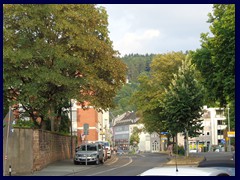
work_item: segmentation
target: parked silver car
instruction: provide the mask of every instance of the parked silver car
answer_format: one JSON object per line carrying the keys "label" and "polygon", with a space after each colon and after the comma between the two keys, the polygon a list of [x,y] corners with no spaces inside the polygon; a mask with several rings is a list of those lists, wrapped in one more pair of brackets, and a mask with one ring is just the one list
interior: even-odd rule
{"label": "parked silver car", "polygon": [[101,144],[95,143],[91,143],[93,144],[85,144],[80,146],[77,150],[75,154],[74,160],[74,164],[89,163],[93,163],[91,162],[98,164],[101,162],[102,163],[104,163],[104,157],[103,146]]}
{"label": "parked silver car", "polygon": [[107,141],[96,141],[96,143],[98,143],[102,144],[105,148],[105,149],[107,152],[107,158],[109,158],[110,159],[112,154],[110,146],[110,143]]}

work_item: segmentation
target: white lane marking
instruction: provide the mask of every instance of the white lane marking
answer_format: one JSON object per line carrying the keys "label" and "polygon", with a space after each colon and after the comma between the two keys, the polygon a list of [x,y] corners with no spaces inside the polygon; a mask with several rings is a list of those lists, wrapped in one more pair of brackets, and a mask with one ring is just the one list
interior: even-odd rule
{"label": "white lane marking", "polygon": [[118,162],[118,157],[116,157],[114,161],[111,162],[106,164],[106,165],[110,165],[116,162],[117,160]]}
{"label": "white lane marking", "polygon": [[93,174],[87,176],[91,176],[99,174],[110,171],[124,167],[132,163],[132,159],[133,158],[129,157],[130,161],[127,163],[121,166],[114,168],[103,171]]}

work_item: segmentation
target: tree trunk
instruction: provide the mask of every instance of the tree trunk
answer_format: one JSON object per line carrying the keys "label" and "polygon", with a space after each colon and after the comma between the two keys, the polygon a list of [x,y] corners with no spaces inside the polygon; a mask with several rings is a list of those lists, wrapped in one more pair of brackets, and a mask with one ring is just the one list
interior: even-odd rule
{"label": "tree trunk", "polygon": [[159,135],[160,139],[159,137],[160,141],[159,145],[160,143],[159,150],[162,151],[162,147],[161,142],[162,141],[161,138],[161,132]]}
{"label": "tree trunk", "polygon": [[51,104],[50,107],[50,108],[48,112],[48,119],[49,117],[51,124],[50,122],[51,126],[51,131],[54,132],[54,117],[55,119],[54,114],[54,108]]}

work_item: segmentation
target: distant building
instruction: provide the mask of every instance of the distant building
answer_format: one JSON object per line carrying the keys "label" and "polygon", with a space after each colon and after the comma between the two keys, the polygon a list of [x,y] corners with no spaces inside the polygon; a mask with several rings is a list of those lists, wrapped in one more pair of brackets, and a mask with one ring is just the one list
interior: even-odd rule
{"label": "distant building", "polygon": [[[206,106],[203,107],[203,112],[204,112],[202,116],[203,120],[203,131],[202,131],[200,136],[199,137],[189,138],[189,149],[197,149],[195,150],[200,151],[205,150],[201,147],[205,147],[206,152],[207,151],[212,151],[212,147],[215,146],[224,146],[225,139],[224,134],[224,132],[227,127],[228,126],[224,123],[226,122],[226,117],[224,113],[224,109],[222,108],[209,108]],[[182,134],[178,134],[178,141],[180,145],[184,145],[184,140]]]}
{"label": "distant building", "polygon": [[[103,111],[103,113],[99,112],[91,106],[87,106],[89,107],[84,109],[76,102],[78,101],[72,101],[72,105],[71,112],[69,112],[69,117],[73,116],[72,117],[72,129],[73,135],[76,135],[78,139],[78,145],[79,145],[85,142],[92,142],[100,140],[105,140],[103,141],[110,139],[109,128],[109,112],[107,111]],[[88,135],[84,134],[84,124],[88,124],[89,126],[89,131]]]}
{"label": "distant building", "polygon": [[158,133],[154,133],[150,134],[148,132],[144,131],[144,125],[140,123],[139,124],[139,119],[140,118],[136,117],[135,112],[126,112],[121,115],[117,117],[113,120],[113,141],[115,145],[116,146],[123,149],[130,150],[132,148],[130,144],[130,138],[133,132],[134,127],[137,127],[142,132],[139,135],[140,140],[138,144],[138,149],[143,152],[159,152],[160,150],[161,145],[162,145],[162,149],[164,149],[164,147],[166,139],[165,140],[163,135],[162,138],[162,143],[160,146],[160,138]]}
{"label": "distant building", "polygon": [[135,124],[138,120],[139,118],[136,117],[135,112],[127,112],[125,113],[113,120],[113,137],[114,145],[124,150],[129,150],[131,130],[130,132],[130,125]]}

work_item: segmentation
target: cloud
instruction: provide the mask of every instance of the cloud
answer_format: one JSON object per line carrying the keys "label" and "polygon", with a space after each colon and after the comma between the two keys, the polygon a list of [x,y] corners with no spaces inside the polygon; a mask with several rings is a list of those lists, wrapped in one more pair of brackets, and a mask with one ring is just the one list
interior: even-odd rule
{"label": "cloud", "polygon": [[126,32],[123,36],[123,38],[115,42],[114,48],[117,49],[121,49],[121,54],[127,54],[130,52],[134,53],[138,53],[141,51],[145,53],[145,51],[148,49],[144,50],[144,49],[149,42],[154,39],[158,39],[162,37],[160,31],[155,29],[149,29],[142,31],[130,32]]}
{"label": "cloud", "polygon": [[103,5],[106,9],[109,16],[109,24],[110,38],[113,42],[114,49],[119,51],[123,55],[133,53],[145,54],[146,53],[163,53],[166,51],[179,51],[194,50],[200,47],[200,34],[203,33],[209,32],[209,25],[206,21],[208,20],[208,13],[212,12],[212,4],[111,4]]}

